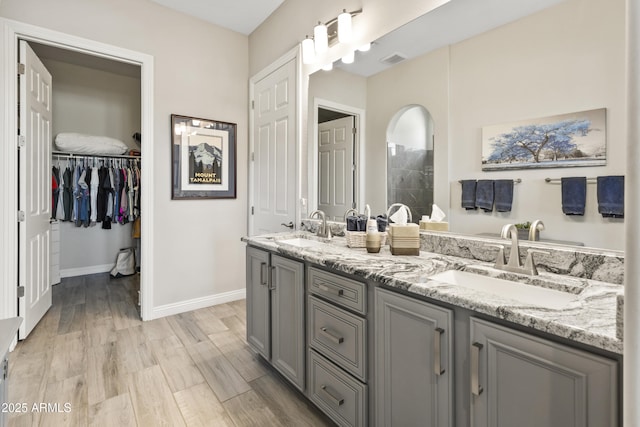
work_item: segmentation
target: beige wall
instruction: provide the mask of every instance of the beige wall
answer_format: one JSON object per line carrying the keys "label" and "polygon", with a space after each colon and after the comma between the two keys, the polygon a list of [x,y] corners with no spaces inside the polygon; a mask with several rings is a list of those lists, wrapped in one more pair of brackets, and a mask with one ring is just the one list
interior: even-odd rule
{"label": "beige wall", "polygon": [[[0,6],[0,16],[152,55],[154,59],[154,151],[142,155],[154,163],[154,248],[146,248],[153,251],[154,265],[154,307],[186,301],[244,288],[245,268],[244,245],[239,238],[246,234],[247,182],[248,37],[175,12],[146,0],[64,0],[53,2],[42,0],[4,0]],[[237,200],[171,201],[170,146],[170,117],[174,113],[238,123]]]}
{"label": "beige wall", "polygon": [[132,148],[141,148],[133,141],[132,134],[140,131],[141,120],[140,79],[50,59],[41,59],[52,75],[53,81],[53,110],[54,120],[52,124],[53,135],[63,132],[73,132],[112,137],[120,140]]}
{"label": "beige wall", "polygon": [[[432,53],[369,78],[367,111],[369,124],[367,128],[369,150],[367,160],[367,200],[377,207],[382,203],[383,177],[374,172],[384,166],[385,132],[389,120],[402,105],[423,104],[433,115],[435,126],[436,204],[447,208],[452,230],[468,233],[499,232],[504,223],[543,220],[547,226],[542,237],[582,242],[590,246],[624,249],[624,226],[622,220],[605,220],[597,212],[596,185],[588,185],[586,213],[584,217],[569,217],[561,214],[560,185],[545,184],[544,177],[612,175],[625,173],[625,151],[624,34],[624,0],[571,0],[521,20]],[[607,166],[602,167],[481,172],[481,126],[598,108],[607,108]],[[458,179],[481,179],[520,178],[524,181],[515,187],[513,211],[507,214],[468,212],[460,207],[461,188]]]}

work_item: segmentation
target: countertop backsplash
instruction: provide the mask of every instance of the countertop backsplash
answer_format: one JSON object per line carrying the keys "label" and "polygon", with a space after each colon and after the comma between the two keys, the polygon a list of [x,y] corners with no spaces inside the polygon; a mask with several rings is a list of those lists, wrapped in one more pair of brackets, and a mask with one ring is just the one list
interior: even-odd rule
{"label": "countertop backsplash", "polygon": [[[571,246],[555,245],[522,240],[519,242],[521,263],[525,262],[528,248],[545,251],[549,254],[534,253],[534,260],[539,271],[595,280],[622,285],[624,281],[624,252],[609,250]],[[488,262],[495,262],[498,249],[490,245],[504,245],[507,256],[511,245],[511,240],[493,238],[482,236],[463,235],[450,232],[439,232],[421,231],[420,235],[422,251],[454,256]],[[320,220],[303,219],[301,225],[301,230],[316,233]],[[328,221],[333,236],[344,236],[345,224],[340,222]]]}

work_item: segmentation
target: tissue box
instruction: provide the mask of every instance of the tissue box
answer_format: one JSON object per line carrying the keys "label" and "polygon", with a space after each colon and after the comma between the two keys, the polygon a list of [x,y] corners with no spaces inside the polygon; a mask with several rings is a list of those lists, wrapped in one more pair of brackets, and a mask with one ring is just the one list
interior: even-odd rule
{"label": "tissue box", "polygon": [[448,222],[442,221],[422,221],[421,219],[420,224],[420,230],[431,231],[449,231],[449,227]]}

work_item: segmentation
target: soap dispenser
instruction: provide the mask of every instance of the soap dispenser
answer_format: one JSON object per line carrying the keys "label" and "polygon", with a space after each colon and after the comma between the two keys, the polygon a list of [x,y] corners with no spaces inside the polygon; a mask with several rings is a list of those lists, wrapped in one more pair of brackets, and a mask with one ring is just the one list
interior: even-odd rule
{"label": "soap dispenser", "polygon": [[366,248],[368,253],[379,253],[381,246],[381,235],[378,231],[378,227],[377,220],[371,218],[370,213],[370,209],[367,204],[367,216],[368,218],[366,232]]}

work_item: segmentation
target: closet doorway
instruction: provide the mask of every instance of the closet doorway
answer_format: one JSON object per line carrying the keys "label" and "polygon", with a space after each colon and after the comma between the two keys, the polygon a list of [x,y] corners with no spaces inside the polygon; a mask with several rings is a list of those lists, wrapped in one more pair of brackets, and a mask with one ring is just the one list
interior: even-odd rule
{"label": "closet doorway", "polygon": [[[142,141],[138,148],[142,153],[146,152],[150,154],[153,137],[153,58],[148,55],[16,22],[0,19],[1,30],[0,41],[8,49],[3,49],[2,58],[4,71],[0,73],[7,83],[2,102],[7,114],[0,118],[1,132],[6,141],[11,140],[8,135],[18,135],[18,83],[10,78],[13,69],[18,74],[18,48],[20,39],[35,45],[42,45],[46,49],[57,49],[59,53],[66,54],[88,61],[84,66],[91,68],[89,63],[102,62],[97,66],[101,72],[105,72],[105,67],[112,73],[111,65],[117,68],[123,65],[137,69],[139,83],[134,91],[138,99],[138,113],[136,131],[142,133]],[[4,169],[6,203],[1,209],[2,217],[9,219],[2,222],[2,231],[6,238],[2,251],[3,276],[5,280],[0,286],[0,293],[6,297],[0,306],[1,317],[11,317],[19,315],[16,301],[20,301],[20,291],[15,285],[19,280],[18,266],[20,261],[18,233],[15,227],[10,225],[10,219],[16,216],[19,209],[18,202],[18,151],[7,144],[3,149],[3,158],[0,162]],[[141,252],[140,307],[141,317],[145,320],[152,318],[152,253],[145,253],[145,248],[152,248],[152,237],[147,230],[152,230],[152,213],[150,208],[153,202],[152,161],[149,155],[149,161],[141,169],[141,181],[148,184],[142,186],[140,194],[141,202],[141,211],[144,216],[141,226]],[[37,170],[51,180],[52,172],[50,167],[42,168],[43,163],[51,164],[50,160],[38,162]],[[49,270],[51,259],[46,259],[47,266],[42,271]],[[18,338],[22,339],[26,337],[26,331],[21,331]],[[113,253],[111,263],[114,264],[117,253]],[[65,63],[65,58],[58,58],[60,63]],[[53,129],[50,135],[55,136]]]}

